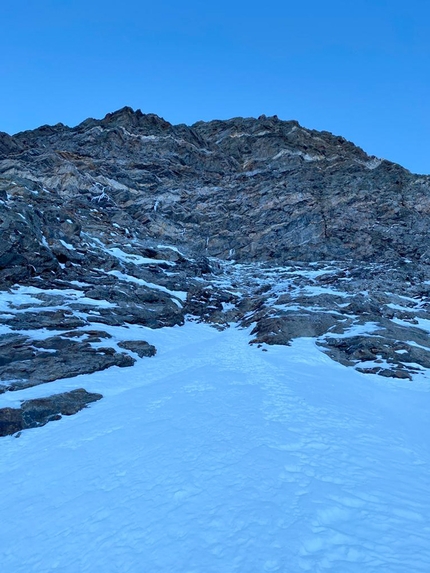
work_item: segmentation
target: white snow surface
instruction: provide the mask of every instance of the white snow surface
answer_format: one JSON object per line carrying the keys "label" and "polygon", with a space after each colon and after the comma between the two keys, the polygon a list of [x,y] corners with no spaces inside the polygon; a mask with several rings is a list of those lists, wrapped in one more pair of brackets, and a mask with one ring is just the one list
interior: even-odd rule
{"label": "white snow surface", "polygon": [[429,426],[430,386],[427,374],[412,383],[358,373],[335,362],[318,350],[313,339],[298,339],[289,347],[249,347],[249,331],[232,326],[221,332],[206,325],[189,322],[183,327],[152,330],[137,326],[108,329],[118,339],[144,339],[158,347],[157,356],[138,360],[134,368],[109,370],[1,395],[0,408],[18,401],[81,387],[104,394],[104,398],[76,415],[0,440],[0,467],[2,490],[0,501],[0,561],[2,573],[226,573],[233,572],[428,573],[430,566]]}
{"label": "white snow surface", "polygon": [[[10,291],[0,291],[0,313],[36,311],[40,310],[43,304],[44,309],[55,310],[61,309],[63,304],[78,303],[87,304],[96,307],[111,308],[117,306],[107,301],[90,298],[85,296],[82,291],[71,289],[45,289],[34,287],[28,287],[21,286],[12,288]],[[42,299],[38,299],[35,295],[48,295],[54,298],[57,298],[60,304],[48,307],[44,305]]]}

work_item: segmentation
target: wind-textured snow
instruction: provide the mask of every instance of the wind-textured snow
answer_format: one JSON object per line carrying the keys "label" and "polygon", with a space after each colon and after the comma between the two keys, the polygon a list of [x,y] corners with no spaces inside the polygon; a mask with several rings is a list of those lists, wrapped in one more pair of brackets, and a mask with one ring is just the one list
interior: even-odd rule
{"label": "wind-textured snow", "polygon": [[[115,369],[54,383],[57,392],[80,387],[104,393],[104,399],[74,416],[1,440],[0,560],[2,573],[164,573],[295,572],[366,573],[427,573],[430,569],[429,428],[430,394],[427,376],[411,383],[362,374],[338,364],[319,351],[312,339],[298,339],[289,347],[250,347],[249,332],[233,326],[223,332],[191,321],[184,326],[152,331],[141,327],[107,327],[119,339],[145,339],[159,348],[156,357],[140,359],[132,369]],[[0,407],[53,392],[47,384],[0,396]]]}

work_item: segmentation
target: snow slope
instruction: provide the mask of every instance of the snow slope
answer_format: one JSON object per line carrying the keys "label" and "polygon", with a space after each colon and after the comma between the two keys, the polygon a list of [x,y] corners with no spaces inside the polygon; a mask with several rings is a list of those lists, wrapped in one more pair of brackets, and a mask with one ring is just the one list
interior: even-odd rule
{"label": "snow slope", "polygon": [[[362,374],[338,364],[319,351],[312,339],[298,339],[289,347],[249,347],[249,332],[233,327],[221,332],[209,326],[190,322],[184,326],[155,331],[136,326],[110,329],[119,338],[142,338],[159,348],[155,358],[138,360],[132,369],[115,369],[54,383],[57,392],[78,387],[103,393],[105,398],[74,416],[0,441],[0,466],[2,494],[0,500],[0,569],[2,573],[164,573],[295,572],[366,573],[428,573],[430,569],[430,456],[428,414],[430,410],[429,379],[424,376],[412,383]],[[0,396],[0,406],[13,405],[16,400],[50,394],[49,384]]]}

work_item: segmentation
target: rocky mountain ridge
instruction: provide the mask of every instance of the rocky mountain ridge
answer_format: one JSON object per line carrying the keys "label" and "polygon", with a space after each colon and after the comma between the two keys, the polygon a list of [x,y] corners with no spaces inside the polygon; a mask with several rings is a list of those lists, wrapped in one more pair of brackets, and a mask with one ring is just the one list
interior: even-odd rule
{"label": "rocky mountain ridge", "polygon": [[[97,217],[101,217],[104,228],[116,224],[149,243],[161,240],[171,242],[193,256],[210,256],[241,261],[264,260],[276,261],[321,259],[392,260],[401,256],[421,261],[428,258],[427,230],[430,219],[430,177],[414,175],[395,164],[369,156],[350,142],[326,132],[307,130],[294,121],[282,121],[275,117],[252,119],[238,118],[226,121],[199,122],[190,127],[184,125],[174,126],[156,116],[125,108],[100,120],[87,120],[74,128],[56,125],[0,138],[2,191],[8,194],[7,183],[22,185],[74,211],[77,226],[97,225]],[[94,207],[93,215],[86,213],[91,203]],[[119,234],[117,228],[109,229],[109,233]],[[97,207],[104,207],[98,216]]]}
{"label": "rocky mountain ridge", "polygon": [[[144,329],[180,325],[186,320],[205,320],[222,329],[234,324],[251,329],[251,342],[266,350],[273,344],[289,344],[295,337],[313,336],[322,350],[341,363],[367,373],[410,380],[430,366],[429,312],[430,282],[429,262],[430,176],[417,176],[393,163],[373,157],[339,136],[303,128],[295,121],[281,121],[277,117],[243,118],[174,126],[158,116],[124,108],[100,120],[88,119],[73,129],[60,124],[12,135],[0,134],[0,334],[0,392],[6,393],[114,366],[126,367],[157,352],[144,342]],[[0,433],[11,433],[22,413],[0,411]],[[129,339],[126,325],[142,326],[142,339]],[[49,410],[46,421],[62,413]],[[85,399],[84,390],[73,396]],[[85,402],[66,411],[77,411]]]}

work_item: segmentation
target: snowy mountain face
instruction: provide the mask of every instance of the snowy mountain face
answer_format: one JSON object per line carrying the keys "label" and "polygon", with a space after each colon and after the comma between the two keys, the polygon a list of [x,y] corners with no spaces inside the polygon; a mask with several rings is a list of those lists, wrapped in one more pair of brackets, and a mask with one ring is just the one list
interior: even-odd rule
{"label": "snowy mountain face", "polygon": [[6,519],[0,527],[0,563],[2,572],[197,572],[429,572],[430,566],[429,432],[430,305],[430,177],[414,175],[395,164],[372,157],[342,138],[302,128],[297,122],[262,117],[174,126],[160,118],[125,108],[100,120],[89,119],[73,129],[60,124],[10,136],[0,133],[0,455]]}

